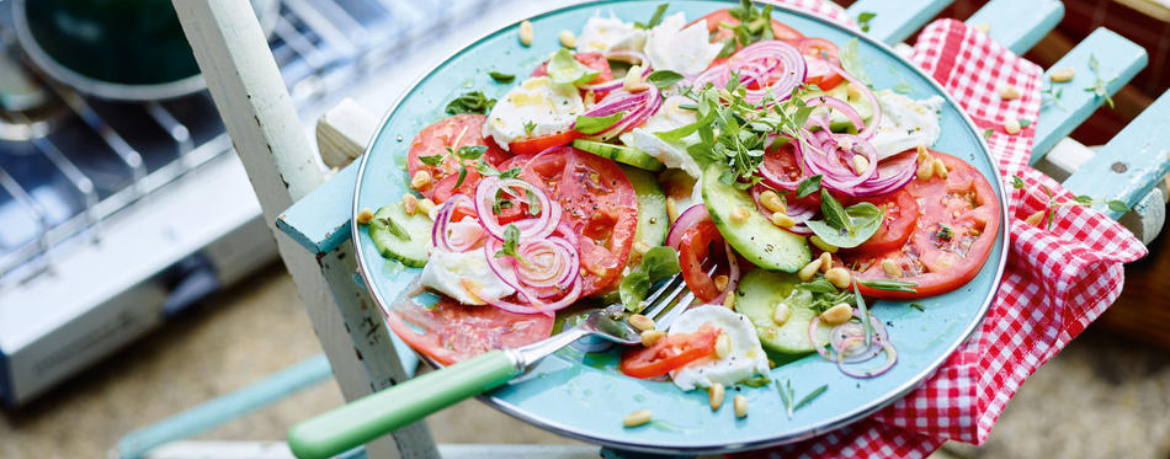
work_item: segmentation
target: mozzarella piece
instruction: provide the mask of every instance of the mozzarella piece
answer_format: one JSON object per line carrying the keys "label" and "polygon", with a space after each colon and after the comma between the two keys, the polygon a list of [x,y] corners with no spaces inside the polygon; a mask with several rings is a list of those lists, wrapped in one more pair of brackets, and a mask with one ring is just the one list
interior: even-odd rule
{"label": "mozzarella piece", "polygon": [[876,94],[882,109],[881,120],[870,142],[877,150],[879,158],[883,159],[922,145],[929,147],[933,145],[941,135],[940,114],[944,101],[940,96],[933,96],[927,99],[917,101],[884,89]]}
{"label": "mozzarella piece", "polygon": [[654,70],[672,70],[685,75],[695,75],[704,71],[716,57],[722,48],[722,44],[709,42],[709,33],[705,22],[699,22],[687,27],[684,12],[667,17],[657,26],[651,30],[645,44],[645,51]]}
{"label": "mozzarella piece", "polygon": [[[501,148],[509,150],[508,144],[516,139],[541,137],[567,131],[584,109],[583,101],[577,89],[571,85],[556,85],[546,76],[528,79],[518,86],[511,89],[493,108],[484,124],[482,136],[492,137]],[[525,128],[526,123],[532,123],[536,126],[529,133]]]}
{"label": "mozzarella piece", "polygon": [[642,51],[646,40],[646,31],[637,28],[631,23],[625,22],[615,17],[608,17],[594,16],[587,21],[577,41],[579,52],[601,52],[613,50],[629,50]]}
{"label": "mozzarella piece", "polygon": [[646,121],[643,125],[618,137],[626,145],[641,150],[656,158],[669,168],[681,169],[693,178],[700,178],[701,168],[686,150],[688,146],[701,142],[698,133],[693,133],[678,142],[667,142],[653,134],[657,132],[665,132],[695,123],[697,119],[696,111],[680,108],[684,104],[695,104],[692,100],[683,96],[671,96],[665,100],[661,108]]}
{"label": "mozzarella piece", "polygon": [[[419,279],[421,285],[442,293],[463,304],[472,305],[483,305],[485,300],[500,299],[516,292],[496,276],[487,263],[483,250],[473,249],[466,252],[453,252],[433,246],[428,260]],[[475,295],[469,292],[465,284],[473,285],[476,290]]]}
{"label": "mozzarella piece", "polygon": [[669,329],[668,336],[678,334],[695,332],[705,324],[720,328],[731,340],[731,351],[723,359],[717,359],[714,355],[691,363],[684,367],[672,371],[670,375],[675,385],[685,391],[701,387],[709,387],[714,384],[732,385],[759,374],[768,375],[770,370],[767,358],[762,348],[756,331],[748,318],[720,305],[706,305],[693,308],[678,317]]}

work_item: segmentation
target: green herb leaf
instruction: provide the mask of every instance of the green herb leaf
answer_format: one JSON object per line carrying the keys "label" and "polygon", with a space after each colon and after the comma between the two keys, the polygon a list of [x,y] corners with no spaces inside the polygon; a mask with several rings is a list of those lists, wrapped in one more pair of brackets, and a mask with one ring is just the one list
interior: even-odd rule
{"label": "green herb leaf", "polygon": [[870,203],[862,202],[845,209],[840,209],[840,204],[835,199],[827,206],[823,196],[829,194],[822,191],[822,211],[826,220],[813,220],[806,223],[813,232],[827,243],[842,248],[850,248],[858,246],[873,236],[881,226],[884,210]]}
{"label": "green herb leaf", "polygon": [[499,177],[502,179],[517,178],[522,171],[522,167],[516,167],[499,173]]}
{"label": "green herb leaf", "polygon": [[869,76],[861,63],[859,49],[859,43],[857,38],[852,38],[844,47],[840,48],[839,57],[844,70],[862,82],[868,85],[871,84]]}
{"label": "green herb leaf", "polygon": [[608,116],[594,117],[581,115],[577,117],[576,123],[573,129],[584,134],[590,135],[599,133],[609,128],[619,121],[625,116],[626,112],[618,112]]}
{"label": "green herb leaf", "polygon": [[657,70],[650,74],[645,80],[654,84],[660,89],[664,89],[681,81],[686,77],[676,72],[668,70]]}
{"label": "green herb leaf", "polygon": [[1126,213],[1130,210],[1129,206],[1125,203],[1119,200],[1112,200],[1107,203],[1108,208],[1112,211],[1119,213]]}
{"label": "green herb leaf", "polygon": [[949,241],[954,236],[954,232],[952,228],[945,224],[940,224],[940,227],[935,236],[938,240]]}
{"label": "green herb leaf", "polygon": [[872,343],[872,337],[873,331],[868,308],[863,296],[860,294],[858,285],[855,280],[852,284],[857,306],[861,316],[861,321],[864,332],[864,343],[868,348]]}
{"label": "green herb leaf", "polygon": [[1085,195],[1079,195],[1074,198],[1075,201],[1082,204],[1092,204],[1094,200],[1093,199],[1092,197]]}
{"label": "green herb leaf", "polygon": [[861,12],[857,18],[858,24],[863,32],[869,32],[871,26],[870,21],[875,18],[877,14],[873,12]]}
{"label": "green herb leaf", "polygon": [[537,126],[533,121],[530,120],[525,122],[523,126],[525,131],[526,135],[531,135]]}
{"label": "green herb leaf", "polygon": [[1019,119],[1018,121],[1021,128],[1026,128],[1031,125],[1032,121],[1033,120],[1027,119]]}
{"label": "green herb leaf", "polygon": [[450,102],[445,109],[447,114],[462,114],[467,113],[484,114],[488,113],[495,104],[497,100],[488,98],[481,91],[472,91],[463,94]]}
{"label": "green herb leaf", "polygon": [[596,77],[599,72],[579,62],[570,51],[561,47],[553,56],[550,60],[547,66],[547,71],[550,78],[553,83],[559,85],[574,85],[587,83]]}
{"label": "green herb leaf", "polygon": [[619,286],[619,295],[622,303],[627,311],[632,312],[640,312],[643,307],[643,301],[649,293],[651,283],[647,274],[638,270],[636,270],[625,277],[621,282]]}
{"label": "green herb leaf", "polygon": [[796,288],[809,291],[814,293],[831,294],[835,294],[838,292],[836,287],[829,281],[822,277],[820,277],[807,282],[796,285]]}
{"label": "green herb leaf", "polygon": [[445,155],[430,155],[428,156],[420,156],[419,159],[421,162],[427,165],[436,166],[440,165],[443,161]]}
{"label": "green herb leaf", "polygon": [[[822,212],[825,218],[825,221],[835,229],[840,230],[846,230],[852,232],[852,226],[849,218],[840,202],[835,199],[827,189],[821,188],[822,208]],[[844,246],[837,245],[839,248]]]}
{"label": "green herb leaf", "polygon": [[797,403],[793,409],[795,411],[809,403],[815,399],[827,390],[828,386],[826,385],[822,385],[808,394]]}
{"label": "green herb leaf", "polygon": [[489,76],[495,81],[501,83],[512,83],[515,79],[515,75],[511,74],[507,74],[494,71],[490,71]]}
{"label": "green herb leaf", "polygon": [[411,237],[407,231],[390,217],[388,216],[383,218],[378,219],[377,222],[386,227],[390,233],[401,240],[409,242],[411,241]]}
{"label": "green herb leaf", "polygon": [[913,92],[913,86],[905,80],[901,80],[892,88],[896,93],[905,95]]}
{"label": "green herb leaf", "polygon": [[860,281],[859,283],[873,289],[880,290],[914,293],[918,291],[913,287],[917,287],[917,283],[912,283],[890,279],[876,279],[878,280]]}
{"label": "green herb leaf", "polygon": [[509,224],[505,229],[504,234],[505,238],[501,249],[495,255],[496,258],[506,257],[511,257],[527,265],[527,261],[522,258],[518,251],[519,240],[521,235],[520,229],[513,224]]}
{"label": "green herb leaf", "polygon": [[771,378],[766,375],[761,374],[744,380],[740,383],[749,387],[762,387],[771,384],[772,382]]}
{"label": "green herb leaf", "polygon": [[463,183],[466,177],[467,173],[467,168],[461,163],[459,167],[459,172],[457,180],[453,188],[459,188]]}
{"label": "green herb leaf", "polygon": [[651,283],[653,283],[682,272],[679,262],[679,257],[675,249],[667,246],[659,246],[650,249],[642,255],[642,260],[639,270],[646,272]]}
{"label": "green herb leaf", "polygon": [[669,3],[663,3],[658,5],[653,15],[647,23],[635,22],[635,27],[641,29],[651,29],[660,24],[669,5]]}
{"label": "green herb leaf", "polygon": [[820,190],[820,183],[822,179],[822,175],[814,175],[803,180],[796,188],[796,196],[799,198],[804,198]]}
{"label": "green herb leaf", "polygon": [[922,304],[916,303],[912,303],[908,305],[910,306],[909,307],[925,312],[925,308]]}
{"label": "green herb leaf", "polygon": [[1014,175],[1012,176],[1013,182],[1013,188],[1017,189],[1021,189],[1025,187],[1025,182],[1018,176]]}
{"label": "green herb leaf", "polygon": [[984,140],[989,140],[994,131],[994,129],[990,128],[986,128],[983,132],[982,136],[983,136]]}
{"label": "green herb leaf", "polygon": [[464,160],[474,160],[479,158],[487,151],[488,147],[484,145],[471,145],[460,147],[456,152],[456,156]]}
{"label": "green herb leaf", "polygon": [[473,167],[483,176],[496,176],[501,175],[499,171],[485,161],[476,162]]}

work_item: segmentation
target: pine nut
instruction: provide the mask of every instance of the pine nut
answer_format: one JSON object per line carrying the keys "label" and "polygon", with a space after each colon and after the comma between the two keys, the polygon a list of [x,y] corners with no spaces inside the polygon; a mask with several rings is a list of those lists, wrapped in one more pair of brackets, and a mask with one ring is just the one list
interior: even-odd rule
{"label": "pine nut", "polygon": [[825,274],[825,278],[835,286],[842,289],[848,288],[851,284],[851,277],[850,273],[847,269],[840,267],[836,267],[831,269]]}
{"label": "pine nut", "polygon": [[917,172],[917,179],[924,181],[929,181],[933,177],[934,165],[933,161],[929,159],[920,161]]}
{"label": "pine nut", "polygon": [[1019,98],[1021,96],[1019,89],[1012,85],[1004,85],[999,88],[998,92],[1001,99],[1008,101],[1014,100]]}
{"label": "pine nut", "polygon": [[677,220],[679,216],[679,212],[678,208],[677,203],[674,198],[668,197],[666,200],[666,207],[668,215],[671,225]]}
{"label": "pine nut", "polygon": [[419,211],[423,212],[426,215],[430,216],[432,210],[436,208],[436,204],[432,200],[428,198],[424,198],[418,202],[419,204]]}
{"label": "pine nut", "polygon": [[788,304],[781,302],[775,306],[773,313],[772,320],[778,327],[784,325],[790,317],[791,313],[791,309]]}
{"label": "pine nut", "polygon": [[972,28],[973,28],[985,34],[989,33],[991,27],[991,23],[980,23],[972,26]]}
{"label": "pine nut", "polygon": [[424,190],[430,186],[432,180],[431,175],[428,171],[424,170],[419,170],[413,175],[411,182],[411,187],[417,190]]}
{"label": "pine nut", "polygon": [[799,270],[798,275],[799,279],[804,282],[808,282],[812,279],[819,269],[822,262],[823,261],[819,258],[813,260],[805,266]]}
{"label": "pine nut", "polygon": [[933,170],[934,174],[940,178],[945,180],[948,176],[948,170],[945,164],[939,159],[935,157],[933,164]]}
{"label": "pine nut", "polygon": [[736,418],[743,418],[747,416],[748,406],[746,397],[742,395],[737,395],[733,398],[733,402]]}
{"label": "pine nut", "polygon": [[859,155],[854,155],[852,159],[852,164],[855,174],[859,176],[863,174],[868,170],[870,165],[868,160],[865,156]]}
{"label": "pine nut", "polygon": [[623,79],[623,88],[632,93],[643,91],[649,89],[649,85],[644,82],[642,76],[643,70],[641,66],[637,65],[631,67]]}
{"label": "pine nut", "polygon": [[1075,76],[1075,71],[1072,67],[1060,69],[1055,71],[1050,74],[1050,80],[1053,82],[1067,82],[1072,80]]}
{"label": "pine nut", "polygon": [[860,99],[862,95],[861,90],[857,86],[852,83],[847,83],[846,90],[848,99]]}
{"label": "pine nut", "polygon": [[718,336],[715,345],[715,351],[717,358],[722,359],[729,355],[732,349],[732,344],[730,336],[722,332]]}
{"label": "pine nut", "polygon": [[767,209],[773,212],[778,212],[784,214],[788,213],[784,202],[776,192],[768,190],[760,194],[760,203]]}
{"label": "pine nut", "polygon": [[892,278],[899,278],[903,275],[903,271],[899,265],[892,260],[888,259],[884,259],[881,264],[883,270],[886,274]]}
{"label": "pine nut", "polygon": [[786,228],[794,226],[797,223],[794,219],[783,213],[776,212],[772,214],[771,218],[771,222],[776,226]]}
{"label": "pine nut", "polygon": [[407,193],[404,197],[403,200],[404,211],[409,215],[413,215],[417,212],[419,203],[418,199],[412,194]]}
{"label": "pine nut", "polygon": [[641,332],[640,338],[642,345],[646,347],[651,347],[665,336],[665,332],[658,330],[649,330]]}
{"label": "pine nut", "polygon": [[596,103],[596,93],[592,90],[588,90],[583,97],[583,104],[586,110],[590,108]]}
{"label": "pine nut", "polygon": [[652,248],[645,243],[641,241],[636,241],[633,245],[633,249],[640,254],[644,254]]}
{"label": "pine nut", "polygon": [[818,257],[821,262],[819,270],[823,273],[827,273],[832,267],[833,260],[831,254],[824,252]]}
{"label": "pine nut", "polygon": [[1041,210],[1032,214],[1025,220],[1026,224],[1033,226],[1039,226],[1044,217],[1047,212],[1046,210]]}
{"label": "pine nut", "polygon": [[566,30],[562,30],[559,35],[559,40],[562,46],[566,48],[576,48],[577,43],[577,39],[575,35],[570,31]]}
{"label": "pine nut", "polygon": [[719,292],[725,291],[729,283],[729,276],[720,274],[713,279],[715,286]]}
{"label": "pine nut", "polygon": [[360,225],[365,225],[369,223],[374,217],[373,212],[368,208],[364,208],[359,211],[357,216],[357,220]]}
{"label": "pine nut", "polygon": [[737,224],[743,224],[748,219],[749,215],[748,210],[742,207],[736,206],[732,211],[730,215],[730,219],[732,223]]}
{"label": "pine nut", "polygon": [[709,401],[712,411],[716,411],[721,407],[725,397],[725,389],[722,383],[717,382],[708,388]]}
{"label": "pine nut", "polygon": [[735,303],[736,299],[734,292],[730,292],[725,296],[723,303],[724,307],[734,310]]}
{"label": "pine nut", "polygon": [[633,314],[628,319],[628,323],[640,331],[648,331],[657,329],[654,321],[645,315],[639,314]]}
{"label": "pine nut", "polygon": [[650,422],[653,416],[652,410],[638,410],[627,415],[623,420],[623,426],[628,427],[636,427],[644,425]]}
{"label": "pine nut", "polygon": [[845,303],[840,303],[819,314],[821,321],[828,325],[834,326],[844,323],[850,319],[853,315],[852,307]]}
{"label": "pine nut", "polygon": [[1019,120],[1015,118],[1008,118],[1004,124],[1004,128],[1006,132],[1013,135],[1018,134],[1021,130],[1021,126]]}
{"label": "pine nut", "polygon": [[519,28],[519,39],[522,45],[526,47],[531,45],[533,41],[534,35],[533,25],[530,21],[526,20],[520,23]]}
{"label": "pine nut", "polygon": [[825,252],[832,253],[836,253],[840,248],[826,242],[817,235],[812,235],[810,238],[810,242],[815,246],[821,250]]}
{"label": "pine nut", "polygon": [[932,158],[929,153],[929,151],[925,145],[919,145],[916,147],[917,153],[917,159],[920,161],[930,161]]}

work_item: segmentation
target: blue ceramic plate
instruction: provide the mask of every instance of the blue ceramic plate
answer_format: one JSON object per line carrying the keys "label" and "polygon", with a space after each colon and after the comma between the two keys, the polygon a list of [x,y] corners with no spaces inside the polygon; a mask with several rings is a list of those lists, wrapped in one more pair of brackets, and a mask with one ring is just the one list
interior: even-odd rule
{"label": "blue ceramic plate", "polygon": [[[617,373],[615,354],[589,354],[567,349],[545,360],[523,376],[483,397],[484,401],[513,416],[559,434],[626,450],[697,453],[734,451],[798,441],[838,428],[863,418],[911,391],[948,357],[980,323],[997,289],[1006,257],[1003,231],[979,277],[954,292],[921,300],[922,312],[903,302],[880,301],[871,310],[889,327],[891,339],[899,352],[899,362],[885,375],[867,380],[852,379],[815,354],[771,370],[773,380],[790,381],[798,397],[826,383],[828,390],[788,419],[775,386],[738,389],[747,397],[751,415],[737,420],[732,409],[710,410],[705,391],[682,392],[669,382],[642,381]],[[525,75],[560,46],[555,38],[560,30],[579,31],[589,16],[612,11],[627,22],[649,18],[660,0],[600,1],[556,10],[531,18],[537,37],[530,49],[519,45],[515,24],[489,34],[450,57],[412,87],[386,116],[362,161],[353,209],[376,208],[401,197],[407,189],[404,165],[410,141],[421,128],[443,117],[447,101],[475,87],[490,97],[502,97],[511,85],[496,84],[487,74],[492,70]],[[1002,182],[976,128],[939,86],[884,45],[809,14],[778,7],[772,16],[809,36],[827,38],[840,46],[858,36],[862,61],[876,88],[908,87],[912,98],[940,95],[948,101],[941,114],[943,134],[935,148],[967,160],[983,173],[1005,203]],[[418,273],[384,261],[365,232],[355,228],[354,233],[362,273],[374,299],[385,308]],[[733,4],[722,0],[671,0],[668,13],[685,12],[689,21]],[[652,409],[655,420],[650,425],[632,429],[623,428],[621,420],[636,409]]]}

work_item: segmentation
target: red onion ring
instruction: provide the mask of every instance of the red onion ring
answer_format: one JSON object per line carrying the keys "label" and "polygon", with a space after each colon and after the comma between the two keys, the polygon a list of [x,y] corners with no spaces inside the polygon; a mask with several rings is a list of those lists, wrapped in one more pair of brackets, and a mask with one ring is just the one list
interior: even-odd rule
{"label": "red onion ring", "polygon": [[505,239],[504,232],[506,227],[500,223],[492,211],[498,193],[502,192],[506,195],[518,198],[522,197],[514,189],[522,189],[530,196],[535,196],[540,206],[539,217],[526,219],[512,223],[520,232],[520,239],[525,240],[545,238],[551,234],[560,220],[561,212],[561,206],[547,197],[544,192],[535,186],[523,180],[517,179],[503,179],[493,176],[484,179],[478,186],[475,199],[475,209],[486,232],[495,238],[501,240]]}
{"label": "red onion ring", "polygon": [[[598,103],[588,110],[584,115],[590,117],[605,117],[621,112],[626,112],[621,120],[601,131],[591,135],[589,137],[604,140],[613,138],[633,128],[644,124],[649,117],[659,110],[663,101],[659,90],[656,85],[649,85],[648,89],[636,93],[632,93],[620,87],[614,90],[606,96],[604,100]],[[575,128],[575,121],[569,128]]]}
{"label": "red onion ring", "polygon": [[858,79],[845,71],[840,67],[826,62],[826,65],[839,74],[857,89],[871,106],[872,115],[868,124],[864,129],[860,130],[858,135],[867,140],[872,138],[873,134],[880,122],[882,114],[882,108],[876,96],[868,85]]}
{"label": "red onion ring", "polygon": [[[572,277],[570,285],[556,290],[568,290],[560,299],[550,302],[543,301],[550,295],[542,295],[544,289],[525,283],[520,274],[522,264],[511,257],[496,257],[495,254],[503,248],[503,241],[496,239],[489,239],[484,246],[484,253],[490,268],[504,283],[515,290],[520,299],[527,301],[527,305],[502,299],[491,299],[481,298],[489,304],[503,310],[519,314],[543,314],[551,316],[558,310],[569,306],[579,298],[582,288],[578,277]],[[580,269],[578,257],[574,256],[568,260],[568,272],[578,273]],[[521,241],[518,251],[524,252],[524,246],[540,241],[528,242]]]}
{"label": "red onion ring", "polygon": [[[619,61],[642,66],[642,76],[644,80],[648,76],[654,71],[649,64],[649,59],[644,53],[631,50],[617,50],[605,52],[605,59],[610,60]],[[597,92],[609,92],[623,87],[623,80],[619,79],[615,79],[606,82],[585,86],[581,89]]]}
{"label": "red onion ring", "polygon": [[[793,89],[802,84],[807,74],[807,67],[804,57],[796,47],[778,40],[765,40],[750,45],[735,53],[726,63],[709,68],[694,79],[693,88],[702,89],[709,83],[721,88],[729,81],[733,73],[739,76],[739,82],[745,86],[745,100],[754,104],[760,104],[769,94],[774,98],[770,103],[786,100],[790,97]],[[780,78],[770,84],[764,84],[776,69],[783,69]],[[747,88],[752,82],[762,87],[755,89]]]}
{"label": "red onion ring", "polygon": [[724,241],[725,250],[729,265],[728,282],[724,290],[715,298],[710,301],[709,304],[723,305],[727,295],[735,291],[741,278],[741,273],[737,255],[726,241]]}
{"label": "red onion ring", "polygon": [[[846,375],[857,378],[868,378],[875,377],[888,371],[896,361],[896,350],[890,342],[887,329],[876,317],[870,315],[869,318],[873,333],[869,347],[865,345],[865,335],[862,326],[852,320],[834,327],[829,333],[829,343],[818,343],[816,333],[821,321],[819,316],[815,316],[810,322],[807,333],[814,350],[826,360],[836,362],[840,370]],[[858,372],[847,368],[846,364],[866,362],[883,351],[887,353],[887,362],[877,369]],[[853,310],[853,319],[863,320],[860,311]]]}
{"label": "red onion ring", "polygon": [[[845,354],[839,352],[836,361],[837,365],[840,371],[845,374],[854,378],[865,379],[876,377],[888,371],[893,367],[897,360],[897,353],[892,344],[887,341],[880,341],[880,345],[879,349],[885,351],[887,358],[885,363],[880,367],[870,370],[853,370],[846,366]],[[846,340],[842,345],[848,345],[855,341],[861,341],[863,345],[864,337],[854,337]],[[878,345],[878,340],[873,342]]]}
{"label": "red onion ring", "polygon": [[[846,101],[830,96],[817,96],[806,101],[807,106],[812,106],[816,107],[823,106],[841,112],[854,126],[859,132],[865,130],[866,126],[860,114]],[[829,121],[827,116],[820,118],[818,123],[824,130],[828,130]]]}
{"label": "red onion ring", "polygon": [[[852,195],[852,189],[874,176],[879,162],[876,149],[867,141],[859,136],[844,134],[832,134],[822,130],[814,134],[802,129],[807,143],[814,151],[807,151],[801,141],[794,144],[796,156],[802,161],[809,175],[822,175],[821,185],[829,189]],[[854,154],[862,154],[871,166],[861,174],[856,174],[851,165]]]}
{"label": "red onion ring", "polygon": [[670,228],[667,238],[667,245],[677,251],[681,242],[681,239],[686,230],[691,228],[706,220],[710,220],[710,216],[704,204],[698,204],[691,207],[684,211]]}
{"label": "red onion ring", "polygon": [[462,205],[475,208],[470,198],[462,194],[456,194],[442,204],[436,214],[435,223],[432,228],[432,240],[436,246],[448,251],[457,252],[465,252],[474,246],[482,236],[482,233],[473,239],[469,236],[455,241],[450,240],[451,232],[451,219],[454,209]]}

